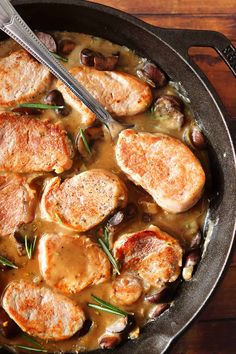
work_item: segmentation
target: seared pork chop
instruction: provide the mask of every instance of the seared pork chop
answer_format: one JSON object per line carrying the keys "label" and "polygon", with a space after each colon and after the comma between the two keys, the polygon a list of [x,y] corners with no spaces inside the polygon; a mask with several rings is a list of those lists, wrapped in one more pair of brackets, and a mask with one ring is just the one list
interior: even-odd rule
{"label": "seared pork chop", "polygon": [[19,50],[12,53],[4,58],[0,59],[0,80],[1,84],[0,93],[0,106],[7,107],[16,105],[24,102],[28,102],[45,91],[51,82],[52,76],[48,70],[33,58],[30,54],[23,50]]}
{"label": "seared pork chop", "polygon": [[60,340],[64,340],[73,336],[76,332],[82,328],[85,318],[83,311],[75,302],[64,296],[53,292],[53,291],[45,287],[39,287],[25,281],[16,282],[16,280],[8,286],[3,296],[2,305],[5,310],[8,314],[18,325],[22,330],[30,335],[38,337],[45,340],[52,340],[56,341]]}
{"label": "seared pork chop", "polygon": [[[120,275],[132,272],[141,278],[144,282],[150,286],[162,287],[165,283],[175,281],[178,277],[180,273],[180,268],[182,264],[182,257],[183,251],[177,240],[172,237],[155,226],[150,226],[148,229],[129,234],[122,235],[114,244],[113,252],[116,259],[122,266]],[[124,286],[123,290],[119,279],[118,277],[113,286],[116,297],[123,299],[122,293],[125,292],[125,282],[123,282]],[[137,296],[137,292],[133,291],[133,298],[136,302]],[[119,281],[119,287],[117,291],[117,281]],[[134,287],[137,288],[136,281]]]}
{"label": "seared pork chop", "polygon": [[5,176],[0,176],[0,234],[3,236],[14,233],[18,226],[25,223],[30,223],[33,219],[36,206],[36,195],[34,190],[32,190],[26,182],[26,179],[16,175],[11,175]]}
{"label": "seared pork chop", "polygon": [[[99,71],[89,67],[75,67],[69,70],[72,75],[80,82],[105,109],[116,116],[128,116],[137,114],[145,111],[150,105],[152,101],[152,95],[151,90],[148,85],[141,81],[136,77],[126,73],[111,71]],[[62,82],[58,81],[57,87],[62,93],[66,102],[78,111],[81,117],[83,123],[90,124],[95,120],[95,115],[70,91]]]}
{"label": "seared pork chop", "polygon": [[61,184],[60,179],[56,177],[49,180],[45,188],[42,198],[41,205],[41,209],[43,217],[50,221],[57,222],[66,227],[81,232],[88,230],[100,223],[118,207],[124,207],[127,202],[127,191],[123,182],[115,175],[107,170],[97,169],[93,169],[74,176],[66,180]]}
{"label": "seared pork chop", "polygon": [[135,184],[139,185],[145,189],[153,198],[159,206],[168,211],[175,213],[186,211],[194,205],[200,198],[202,194],[205,181],[205,174],[200,163],[187,146],[177,139],[164,134],[154,134],[139,132],[129,129],[121,132],[116,147],[116,158],[119,166]]}
{"label": "seared pork chop", "polygon": [[88,286],[102,283],[110,278],[110,263],[107,257],[100,247],[89,238],[85,236],[64,235],[52,234],[46,234],[40,239],[39,246],[39,263],[42,276],[49,285],[65,293],[77,293]]}
{"label": "seared pork chop", "polygon": [[65,131],[58,125],[25,116],[21,116],[8,112],[0,113],[0,171],[6,171],[22,173],[27,173],[37,171],[53,171],[60,173],[68,169],[72,166],[73,150],[71,142],[67,136]]}

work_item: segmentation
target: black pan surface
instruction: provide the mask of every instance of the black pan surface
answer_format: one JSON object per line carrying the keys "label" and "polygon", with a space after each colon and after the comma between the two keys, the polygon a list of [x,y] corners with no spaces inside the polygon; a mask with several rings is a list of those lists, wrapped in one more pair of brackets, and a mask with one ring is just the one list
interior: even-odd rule
{"label": "black pan surface", "polygon": [[[232,72],[236,73],[236,52],[229,40],[219,33],[211,31],[177,30],[164,29],[151,26],[129,15],[111,8],[79,0],[16,0],[12,2],[22,16],[32,29],[47,30],[65,30],[86,33],[102,37],[136,50],[140,54],[158,63],[173,81],[180,82],[191,102],[191,107],[199,125],[203,130],[209,142],[212,177],[212,195],[208,217],[205,227],[206,243],[202,259],[192,281],[184,284],[173,306],[155,321],[147,325],[143,328],[141,336],[137,340],[129,341],[111,352],[126,354],[157,354],[164,353],[173,341],[193,320],[208,300],[223,274],[229,257],[233,242],[235,230],[236,202],[236,173],[235,154],[232,139],[232,133],[236,137],[236,122],[231,121],[218,96],[204,75],[188,56],[187,51],[190,46],[210,46],[215,48],[230,67]],[[99,350],[95,353],[105,353]]]}

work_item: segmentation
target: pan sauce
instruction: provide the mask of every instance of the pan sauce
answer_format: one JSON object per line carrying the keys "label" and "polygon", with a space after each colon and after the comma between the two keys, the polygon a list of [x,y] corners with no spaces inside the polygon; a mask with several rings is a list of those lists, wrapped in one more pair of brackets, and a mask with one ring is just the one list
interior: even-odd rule
{"label": "pan sauce", "polygon": [[[188,211],[180,214],[171,214],[158,207],[158,213],[151,216],[151,220],[143,221],[142,201],[153,202],[152,198],[144,191],[128,181],[115,162],[114,147],[106,136],[105,139],[97,141],[93,148],[94,153],[89,161],[82,161],[77,155],[72,169],[62,174],[64,178],[92,168],[104,168],[120,175],[128,186],[129,194],[129,202],[135,203],[139,209],[138,215],[128,223],[115,235],[115,240],[124,233],[141,230],[152,224],[156,225],[173,236],[180,240],[181,244],[187,247],[198,230],[202,228],[206,214],[208,203],[206,193],[196,205]],[[104,333],[107,326],[116,320],[117,316],[96,311],[87,307],[87,303],[91,301],[91,293],[105,300],[112,302],[111,280],[109,282],[88,288],[75,295],[68,296],[79,303],[84,310],[87,317],[94,321],[89,333],[79,339],[77,335],[67,341],[52,343],[42,343],[44,348],[50,351],[68,351],[79,352],[85,350],[90,350],[98,347],[98,338]],[[123,71],[136,75],[136,69],[145,61],[128,48],[119,46],[105,40],[87,35],[75,33],[54,33],[57,39],[69,38],[76,42],[77,46],[69,56],[69,61],[64,65],[69,68],[79,64],[80,51],[84,48],[89,48],[107,55],[120,51],[120,57],[118,70]],[[37,247],[32,260],[18,255],[12,238],[5,237],[0,239],[0,255],[5,255],[19,266],[19,270],[9,270],[1,273],[0,291],[2,292],[7,284],[13,280],[23,279],[45,285],[40,275],[37,256]],[[183,140],[183,135],[186,128],[193,126],[194,122],[189,106],[185,103],[185,125],[179,130],[169,130],[165,121],[155,119],[150,112],[131,117],[124,118],[126,122],[135,124],[135,129],[150,132],[163,132]],[[67,131],[75,138],[82,125],[78,122],[76,111],[72,111],[69,116],[60,118],[53,110],[41,114],[40,119],[48,119],[54,122],[60,121]],[[147,320],[149,311],[154,307],[141,299],[133,305],[124,307],[125,310],[134,312],[138,326],[142,326]],[[34,231],[39,237],[44,233],[57,232],[76,233],[70,230],[66,230],[59,225],[41,220],[37,211],[34,223]],[[1,337],[0,344],[35,346],[30,344],[19,335],[10,340]],[[0,57],[6,56],[11,50],[15,50],[18,46],[10,40],[0,43]],[[55,175],[48,173],[35,180],[33,175],[27,176],[40,193],[43,186],[43,178]],[[168,84],[163,89],[155,90],[154,97],[163,94],[171,94],[178,95],[173,85]],[[207,153],[201,150],[195,152],[202,163],[207,175],[209,175]],[[98,227],[94,230],[85,233],[96,239]],[[76,249],[73,254],[69,255],[71,259],[76,260]],[[43,101],[43,97],[35,99],[35,102]],[[61,264],[56,271],[60,273]],[[56,85],[54,81],[52,88]]]}

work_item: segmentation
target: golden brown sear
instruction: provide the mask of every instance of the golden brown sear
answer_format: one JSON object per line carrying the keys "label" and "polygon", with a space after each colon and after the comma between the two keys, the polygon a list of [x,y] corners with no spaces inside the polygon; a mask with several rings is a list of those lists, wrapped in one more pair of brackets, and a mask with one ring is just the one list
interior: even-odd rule
{"label": "golden brown sear", "polygon": [[45,91],[49,86],[52,80],[52,76],[48,69],[42,65],[24,50],[18,50],[5,57],[0,60],[0,80],[1,84],[0,97],[0,106],[5,107],[11,107],[21,103],[28,102]]}
{"label": "golden brown sear", "polygon": [[23,331],[33,336],[35,336],[45,340],[53,340],[55,341],[68,339],[77,332],[83,325],[85,318],[84,314],[80,306],[65,296],[55,293],[51,290],[45,287],[40,287],[36,286],[31,283],[23,280],[19,282],[12,282],[7,288],[3,296],[2,303],[3,307],[8,314],[18,325]]}
{"label": "golden brown sear", "polygon": [[60,173],[68,169],[72,166],[72,159],[74,154],[72,145],[64,130],[58,125],[25,116],[15,114],[8,112],[0,113],[0,130],[1,134],[0,145],[0,171],[22,173],[26,173],[42,171],[48,172],[53,171]]}
{"label": "golden brown sear", "polygon": [[127,202],[127,190],[125,185],[119,177],[109,171],[101,169],[93,169],[74,176],[66,180],[61,184],[59,178],[54,178],[49,180],[46,186],[42,197],[41,206],[42,215],[48,220],[56,222],[68,228],[81,232],[88,230],[100,223],[118,207],[124,207]]}
{"label": "golden brown sear", "polygon": [[117,163],[125,174],[136,184],[144,188],[163,209],[175,213],[186,211],[192,207],[200,198],[202,194],[205,181],[205,174],[200,163],[190,149],[179,140],[164,134],[153,134],[135,131],[136,130],[127,129],[120,133],[116,148],[116,155]]}

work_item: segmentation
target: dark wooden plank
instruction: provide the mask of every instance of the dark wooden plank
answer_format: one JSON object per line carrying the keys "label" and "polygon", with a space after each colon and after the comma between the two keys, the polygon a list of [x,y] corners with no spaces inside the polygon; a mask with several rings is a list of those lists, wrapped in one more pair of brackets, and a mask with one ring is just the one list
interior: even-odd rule
{"label": "dark wooden plank", "polygon": [[173,0],[169,1],[163,0],[150,0],[146,1],[142,0],[129,1],[125,0],[96,0],[96,2],[116,8],[130,13],[137,14],[143,13],[144,14],[156,14],[154,13],[163,14],[227,14],[231,14],[235,12],[236,4],[236,0],[227,0],[221,1],[209,0],[205,1],[193,0]]}
{"label": "dark wooden plank", "polygon": [[171,349],[168,354],[235,354],[236,350],[236,320],[230,320],[228,321],[212,321],[198,322],[193,325],[177,342]]}

